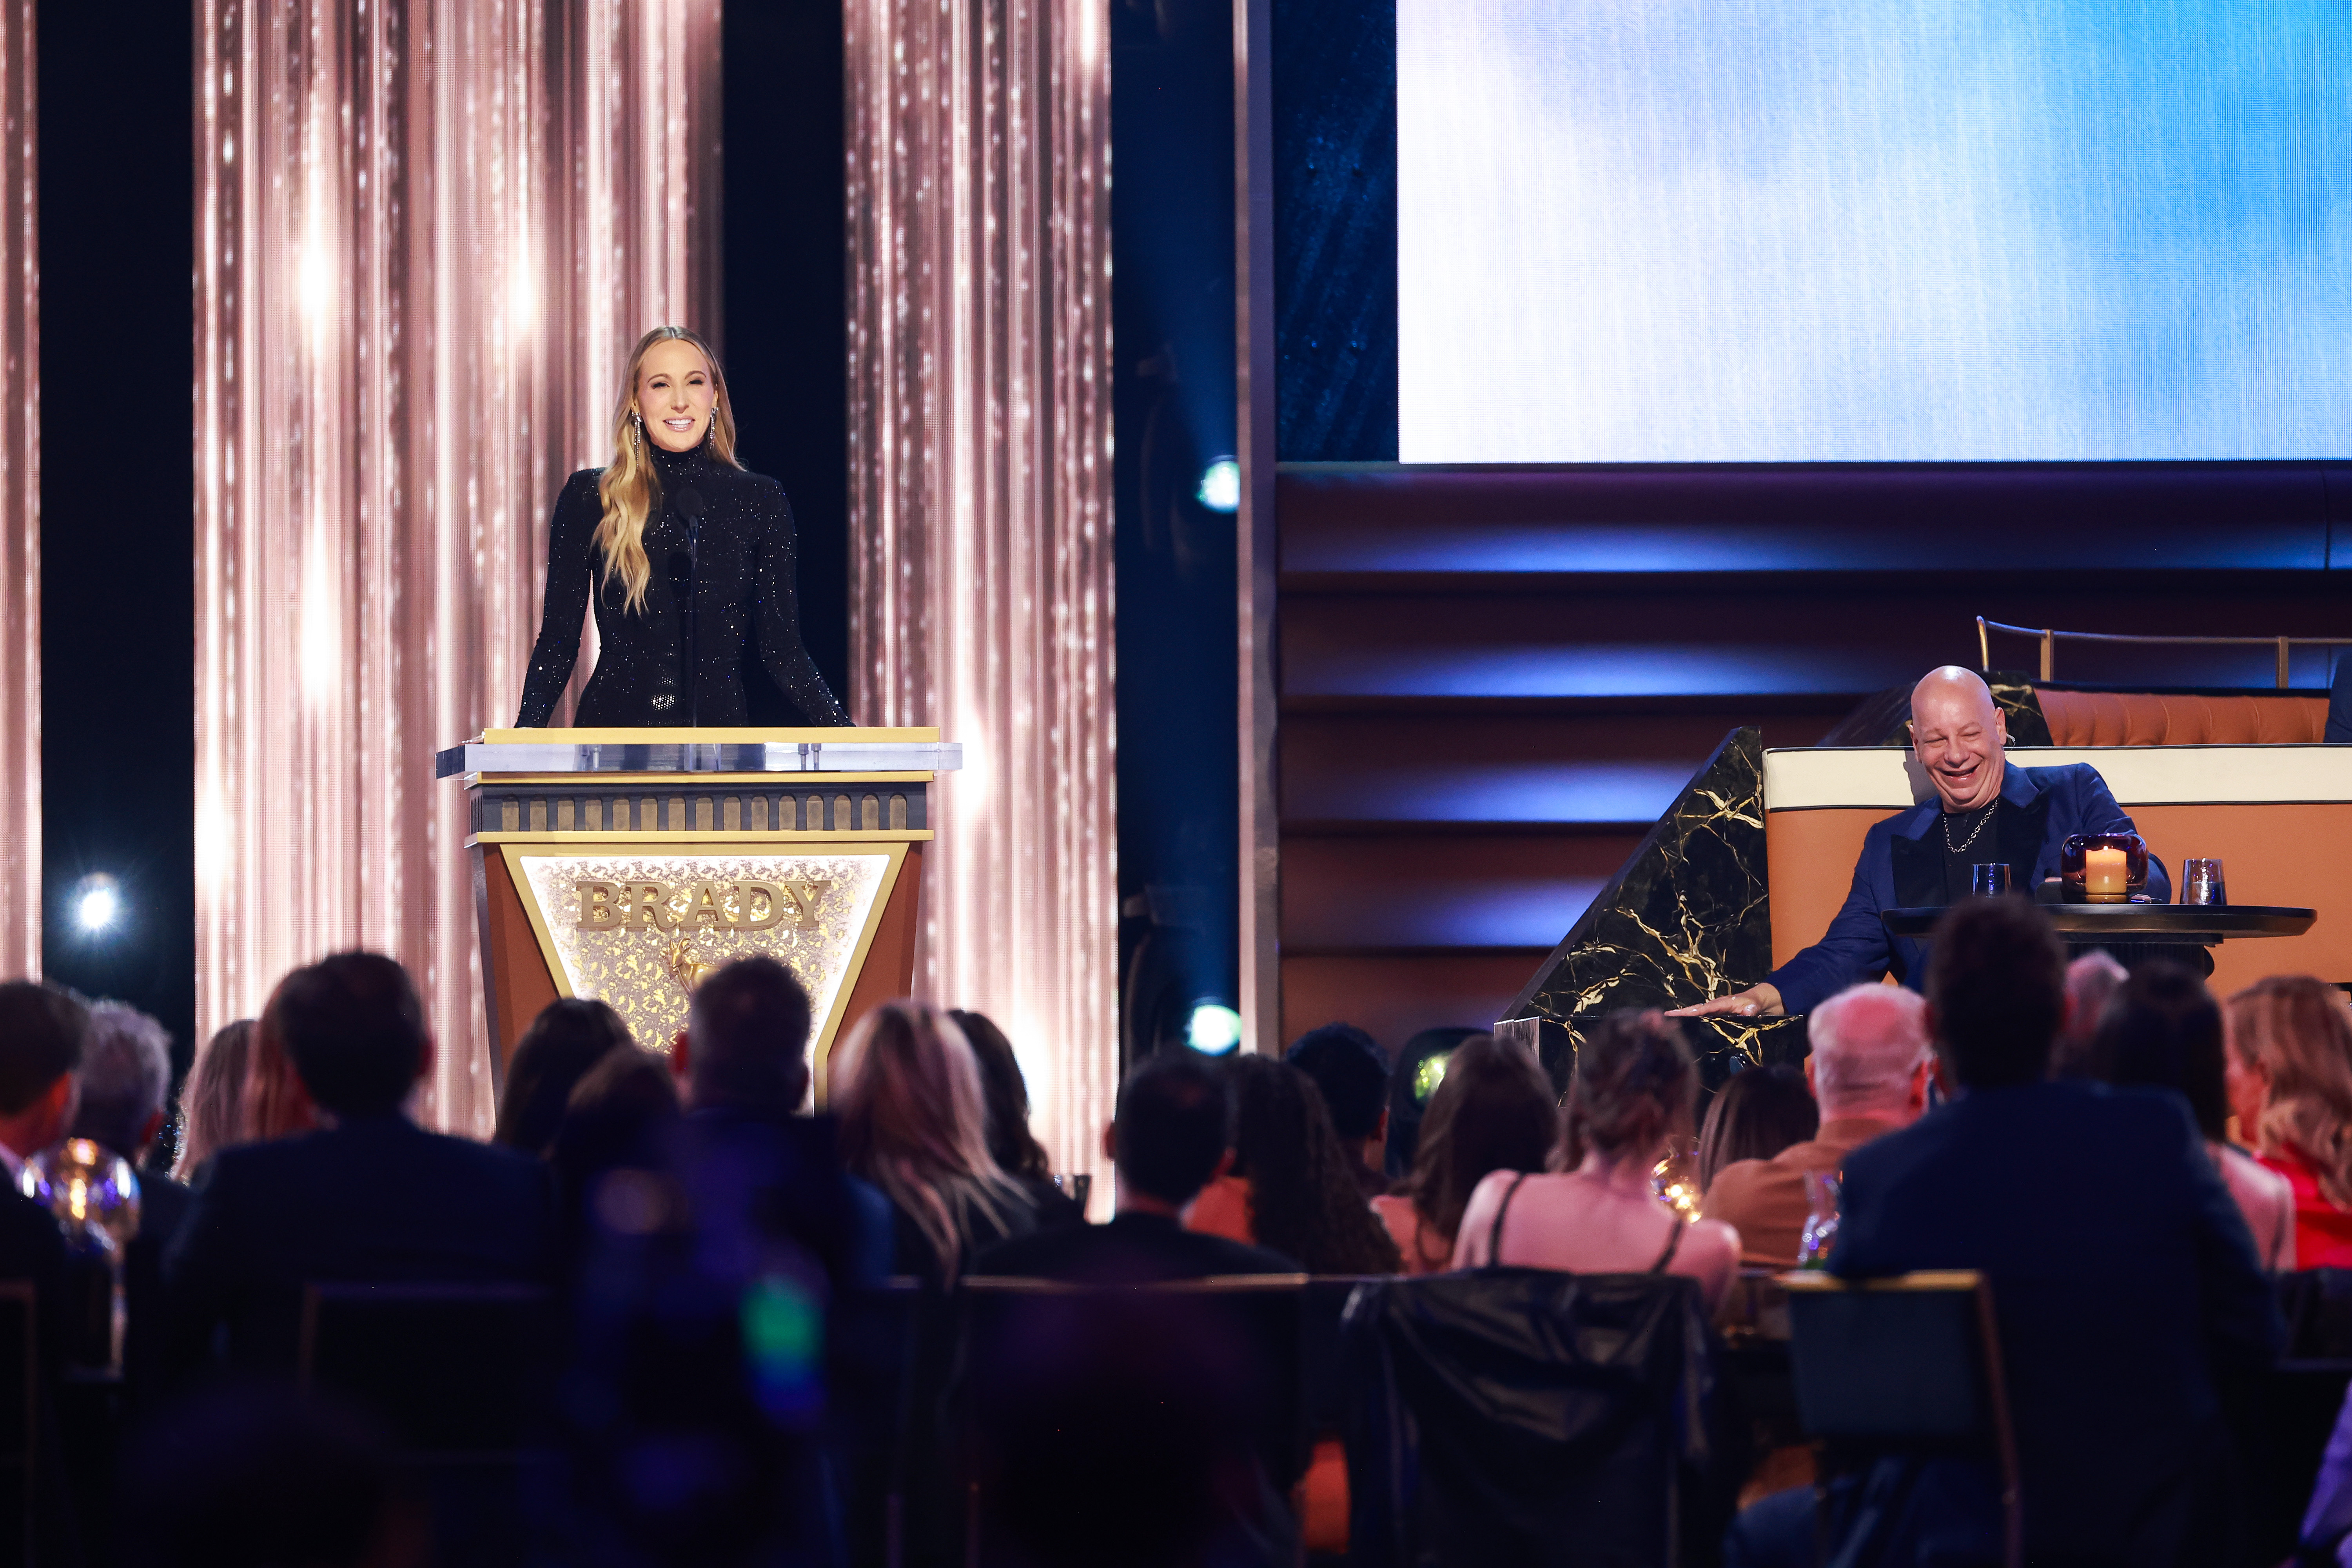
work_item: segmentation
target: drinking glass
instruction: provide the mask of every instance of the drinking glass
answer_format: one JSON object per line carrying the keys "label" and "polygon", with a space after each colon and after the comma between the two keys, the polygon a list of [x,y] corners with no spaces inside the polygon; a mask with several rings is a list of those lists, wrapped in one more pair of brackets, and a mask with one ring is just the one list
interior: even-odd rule
{"label": "drinking glass", "polygon": [[1701,1194],[1697,1175],[1696,1141],[1686,1139],[1670,1142],[1652,1170],[1653,1194],[1687,1221],[1697,1219]]}
{"label": "drinking glass", "polygon": [[2227,903],[2222,861],[2218,858],[2189,858],[2184,863],[2182,883],[2179,902],[2185,905],[2224,907]]}
{"label": "drinking glass", "polygon": [[1798,1268],[1808,1270],[1825,1269],[1833,1249],[1840,1224],[1841,1184],[1839,1175],[1833,1172],[1805,1172],[1803,1180],[1809,1211],[1800,1238]]}
{"label": "drinking glass", "polygon": [[2006,862],[1972,865],[1970,890],[1973,897],[1990,897],[2004,895],[2011,891],[2013,885],[2013,868]]}

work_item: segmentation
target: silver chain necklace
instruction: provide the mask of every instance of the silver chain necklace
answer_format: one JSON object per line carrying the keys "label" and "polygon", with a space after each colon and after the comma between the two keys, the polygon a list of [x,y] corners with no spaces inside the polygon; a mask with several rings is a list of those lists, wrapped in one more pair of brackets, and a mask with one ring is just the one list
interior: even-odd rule
{"label": "silver chain necklace", "polygon": [[1996,796],[1993,802],[1984,808],[1978,823],[1964,841],[1955,845],[1951,838],[1950,813],[1947,812],[1942,815],[1943,831],[1949,853],[1957,855],[1972,847],[1996,812],[2001,797]]}

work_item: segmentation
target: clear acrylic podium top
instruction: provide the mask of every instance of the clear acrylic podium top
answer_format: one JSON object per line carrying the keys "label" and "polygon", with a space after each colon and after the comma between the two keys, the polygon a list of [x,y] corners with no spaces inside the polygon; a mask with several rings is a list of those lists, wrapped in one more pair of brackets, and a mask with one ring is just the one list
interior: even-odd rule
{"label": "clear acrylic podium top", "polygon": [[961,743],[941,742],[937,728],[829,727],[792,729],[707,728],[603,729],[495,729],[435,755],[435,776],[565,773],[937,773],[961,769]]}

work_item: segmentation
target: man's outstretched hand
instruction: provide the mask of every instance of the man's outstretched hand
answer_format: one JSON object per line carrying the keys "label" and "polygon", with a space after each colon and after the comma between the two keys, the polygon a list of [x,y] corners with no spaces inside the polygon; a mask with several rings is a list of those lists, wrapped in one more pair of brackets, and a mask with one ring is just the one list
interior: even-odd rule
{"label": "man's outstretched hand", "polygon": [[1701,1017],[1725,1015],[1745,1017],[1775,1017],[1786,1016],[1781,997],[1777,988],[1769,984],[1761,984],[1748,990],[1714,998],[1690,1006],[1668,1011],[1665,1016],[1672,1017]]}

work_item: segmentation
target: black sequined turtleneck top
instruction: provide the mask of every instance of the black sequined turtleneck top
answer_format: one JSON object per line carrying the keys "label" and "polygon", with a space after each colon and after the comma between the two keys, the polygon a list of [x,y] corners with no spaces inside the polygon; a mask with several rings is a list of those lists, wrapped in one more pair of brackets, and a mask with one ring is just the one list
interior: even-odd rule
{"label": "black sequined turtleneck top", "polygon": [[[594,537],[602,517],[598,468],[572,474],[558,499],[551,520],[542,626],[530,665],[517,726],[545,726],[573,668],[585,610],[593,595],[602,652],[577,709],[574,723],[582,727],[738,726],[747,723],[746,660],[756,657],[777,689],[798,709],[803,725],[845,725],[851,722],[802,645],[797,617],[795,529],[788,500],[776,480],[714,461],[699,447],[685,454],[654,450],[658,493],[642,541],[653,569],[641,612],[625,609],[625,586],[606,577]],[[688,520],[699,509],[701,520],[690,564]]]}

